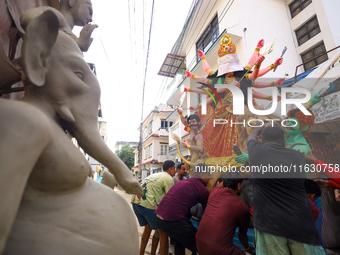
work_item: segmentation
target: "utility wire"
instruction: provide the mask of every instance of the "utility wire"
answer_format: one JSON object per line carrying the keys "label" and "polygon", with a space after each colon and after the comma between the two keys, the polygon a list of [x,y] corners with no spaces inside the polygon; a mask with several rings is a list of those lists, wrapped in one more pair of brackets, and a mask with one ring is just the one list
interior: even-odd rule
{"label": "utility wire", "polygon": [[148,62],[150,46],[151,37],[152,25],[153,21],[154,7],[154,0],[153,0],[152,5],[151,19],[150,26],[149,35],[148,44],[146,60],[146,63],[144,77],[143,87],[142,98],[142,106],[141,117],[141,121],[143,121],[143,117],[144,103],[145,85],[147,73]]}

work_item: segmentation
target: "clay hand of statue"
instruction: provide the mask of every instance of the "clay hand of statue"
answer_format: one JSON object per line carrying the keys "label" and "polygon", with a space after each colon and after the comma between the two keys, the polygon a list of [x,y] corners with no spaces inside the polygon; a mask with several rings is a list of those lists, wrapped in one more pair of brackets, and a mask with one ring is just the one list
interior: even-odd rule
{"label": "clay hand of statue", "polygon": [[275,67],[276,67],[282,64],[283,60],[283,58],[278,58],[274,63]]}
{"label": "clay hand of statue", "polygon": [[182,114],[182,110],[179,106],[177,109],[177,112],[181,115]]}
{"label": "clay hand of statue", "polygon": [[258,58],[256,60],[256,64],[259,65],[262,63],[265,58],[263,55],[259,54]]}
{"label": "clay hand of statue", "polygon": [[235,86],[239,88],[240,88],[240,83],[237,81],[235,81],[230,84],[234,86]]}
{"label": "clay hand of statue", "polygon": [[86,24],[82,29],[80,33],[79,37],[76,41],[81,51],[86,52],[89,48],[93,40],[91,37],[93,30],[98,27],[97,25],[93,24]]}
{"label": "clay hand of statue", "polygon": [[337,202],[340,202],[340,191],[337,189],[334,190],[335,196],[335,198]]}
{"label": "clay hand of statue", "polygon": [[275,82],[275,86],[282,86],[285,81],[285,78],[281,78],[279,79]]}
{"label": "clay hand of statue", "polygon": [[234,158],[234,160],[238,163],[244,163],[248,161],[249,161],[249,155],[246,153],[242,152],[242,154]]}
{"label": "clay hand of statue", "polygon": [[281,101],[281,95],[278,95],[277,98],[278,101]]}
{"label": "clay hand of statue", "polygon": [[203,51],[199,50],[198,53],[199,57],[201,58],[205,57],[205,55]]}
{"label": "clay hand of statue", "polygon": [[198,105],[194,106],[190,106],[189,109],[191,111],[196,111],[198,109]]}
{"label": "clay hand of statue", "polygon": [[185,71],[185,75],[190,78],[192,77],[192,73],[188,71]]}
{"label": "clay hand of statue", "polygon": [[262,39],[258,42],[257,47],[259,49],[261,49],[262,48],[264,44],[264,40]]}
{"label": "clay hand of statue", "polygon": [[187,148],[189,144],[188,140],[186,139],[184,139],[182,143],[183,147]]}
{"label": "clay hand of statue", "polygon": [[323,98],[324,97],[319,97],[317,93],[315,93],[311,98],[309,101],[310,104],[314,105],[321,101]]}

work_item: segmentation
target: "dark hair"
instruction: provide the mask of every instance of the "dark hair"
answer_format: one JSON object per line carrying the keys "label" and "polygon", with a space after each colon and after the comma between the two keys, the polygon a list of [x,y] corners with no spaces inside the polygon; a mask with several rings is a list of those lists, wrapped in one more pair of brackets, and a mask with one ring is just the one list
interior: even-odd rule
{"label": "dark hair", "polygon": [[195,119],[200,127],[199,122],[200,124],[200,119],[198,115],[194,114],[193,115],[189,115],[187,119],[188,123],[190,119]]}
{"label": "dark hair", "polygon": [[166,160],[163,165],[163,171],[167,171],[176,164],[171,160]]}
{"label": "dark hair", "polygon": [[182,162],[177,164],[177,169],[181,169],[181,166],[186,164]]}
{"label": "dark hair", "polygon": [[315,194],[317,198],[321,196],[321,189],[319,185],[314,181],[310,179],[305,179],[304,181],[304,185],[306,193],[309,194]]}
{"label": "dark hair", "polygon": [[281,144],[284,144],[284,131],[281,127],[277,126],[267,126],[262,130],[261,134],[262,140],[265,142],[273,142]]}
{"label": "dark hair", "polygon": [[245,180],[241,177],[240,173],[236,172],[231,172],[226,175],[227,178],[223,178],[223,186],[229,188],[233,190],[236,190],[239,183],[241,183]]}

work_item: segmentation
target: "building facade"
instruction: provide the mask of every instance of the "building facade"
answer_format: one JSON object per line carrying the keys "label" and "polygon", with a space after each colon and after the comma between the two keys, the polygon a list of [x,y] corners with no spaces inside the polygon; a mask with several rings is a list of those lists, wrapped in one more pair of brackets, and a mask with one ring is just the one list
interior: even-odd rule
{"label": "building facade", "polygon": [[[169,159],[173,160],[173,157],[168,155],[169,149],[169,129],[174,123],[166,120],[169,114],[173,112],[174,109],[170,106],[162,105],[162,104],[155,107],[144,120],[142,126],[142,163],[141,167],[142,171],[141,177],[142,179],[151,174],[162,171],[162,166],[165,161]],[[138,148],[134,149],[135,157],[135,165],[133,168],[136,178],[140,175],[138,173],[139,159]]]}

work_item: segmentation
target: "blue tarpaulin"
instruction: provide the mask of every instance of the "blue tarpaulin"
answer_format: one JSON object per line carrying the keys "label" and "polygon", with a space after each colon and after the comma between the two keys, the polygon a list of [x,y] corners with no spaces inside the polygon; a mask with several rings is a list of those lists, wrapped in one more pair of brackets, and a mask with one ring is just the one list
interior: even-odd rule
{"label": "blue tarpaulin", "polygon": [[[311,72],[315,70],[317,68],[313,68],[315,69],[312,69],[306,72],[300,74],[296,76],[295,83],[299,82],[301,80],[311,73]],[[294,81],[294,77],[286,80],[285,81],[282,86],[280,86],[277,88],[289,87],[293,85]]]}

